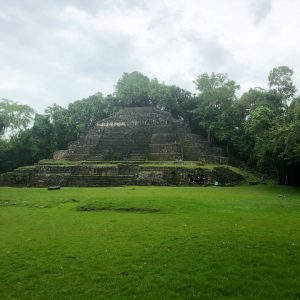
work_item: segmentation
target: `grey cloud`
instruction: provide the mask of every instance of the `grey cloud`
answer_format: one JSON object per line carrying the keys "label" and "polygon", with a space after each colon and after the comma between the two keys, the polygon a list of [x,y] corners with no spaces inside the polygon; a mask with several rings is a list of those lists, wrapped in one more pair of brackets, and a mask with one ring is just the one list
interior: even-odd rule
{"label": "grey cloud", "polygon": [[254,15],[255,21],[255,22],[257,25],[261,23],[271,11],[272,7],[272,5],[271,0],[252,0],[251,6],[251,10]]}
{"label": "grey cloud", "polygon": [[81,47],[80,44],[74,45],[77,49],[71,49],[72,45],[64,49],[64,60],[71,66],[75,72],[83,75],[94,76],[104,75],[108,76],[121,70],[125,70],[134,64],[134,59],[131,55],[133,48],[131,41],[128,37],[120,34],[112,33],[107,34],[96,34],[89,37],[91,43],[89,47]]}
{"label": "grey cloud", "polygon": [[[40,111],[54,101],[64,105],[71,101],[91,94],[100,90],[105,93],[111,93],[113,85],[123,72],[132,69],[140,69],[131,54],[133,50],[130,37],[119,33],[107,32],[83,31],[79,28],[79,33],[86,40],[87,46],[80,41],[70,42],[57,37],[56,33],[62,30],[73,30],[73,25],[55,16],[61,11],[54,5],[46,12],[43,6],[36,5],[36,1],[28,1],[23,10],[22,5],[14,6],[19,1],[13,1],[6,8],[7,19],[0,18],[0,45],[1,61],[0,79],[9,74],[11,82],[16,82],[22,85],[26,82],[36,82],[36,86],[28,87],[24,91],[24,86],[11,90],[0,85],[0,97],[10,97],[32,105]],[[20,77],[25,76],[27,72],[30,79],[23,81]],[[79,4],[85,1],[75,1]],[[69,1],[63,1],[66,5]]]}
{"label": "grey cloud", "polygon": [[[198,59],[198,65],[205,65],[206,68],[211,69],[215,71],[221,71],[225,67],[231,64],[234,64],[234,60],[231,52],[221,44],[217,38],[218,37],[212,38],[205,38],[196,34],[192,32],[185,36],[187,41],[193,45],[195,45],[199,54]],[[193,68],[197,68],[197,64],[193,67]]]}
{"label": "grey cloud", "polygon": [[136,7],[145,8],[147,4],[147,0],[83,0],[53,0],[49,1],[33,0],[23,0],[25,1],[17,0],[0,0],[0,4],[1,10],[7,11],[16,9],[25,12],[29,12],[36,17],[40,14],[44,12],[54,11],[58,12],[62,9],[67,6],[73,6],[78,8],[91,14],[97,13],[100,10],[107,9],[113,7],[121,7],[131,8]]}
{"label": "grey cloud", "polygon": [[217,41],[213,40],[207,40],[202,44],[201,49],[201,54],[203,55],[205,62],[206,65],[209,66],[215,70],[217,70],[221,68],[230,64],[234,63],[231,53]]}

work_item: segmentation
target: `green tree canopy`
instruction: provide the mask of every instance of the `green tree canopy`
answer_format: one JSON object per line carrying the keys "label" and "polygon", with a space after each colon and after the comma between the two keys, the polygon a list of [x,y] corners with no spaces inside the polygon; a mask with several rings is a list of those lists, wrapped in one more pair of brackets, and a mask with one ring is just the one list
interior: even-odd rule
{"label": "green tree canopy", "polygon": [[293,70],[287,66],[278,66],[280,67],[273,68],[270,72],[268,77],[270,90],[272,90],[278,93],[282,96],[283,102],[286,106],[288,102],[288,101],[292,99],[296,92],[296,87],[293,82],[292,79],[293,74]]}
{"label": "green tree canopy", "polygon": [[161,83],[155,78],[150,81],[149,97],[151,105],[155,106],[160,109],[165,110],[169,112],[176,118],[180,117],[185,118],[187,113],[187,106],[190,106],[190,109],[195,108],[192,104],[190,100],[191,100],[192,96],[190,92],[179,87],[174,85],[167,85],[163,82]]}
{"label": "green tree canopy", "polygon": [[237,105],[240,112],[243,116],[243,118],[247,118],[256,108],[263,106],[268,107],[273,110],[276,114],[280,114],[283,110],[282,100],[281,96],[277,93],[275,93],[272,91],[267,91],[261,88],[254,88],[256,89],[251,89],[243,94],[238,100],[236,104]]}
{"label": "green tree canopy", "polygon": [[207,133],[209,141],[213,141],[216,139],[226,143],[228,149],[231,134],[233,133],[235,127],[234,120],[232,117],[233,111],[232,109],[234,100],[236,100],[236,92],[239,88],[235,81],[229,79],[227,74],[217,73],[212,73],[211,75],[204,73],[199,76],[195,82],[198,93],[197,97],[198,101],[197,109],[195,110],[199,120],[199,124]]}
{"label": "green tree canopy", "polygon": [[70,117],[72,122],[75,124],[78,134],[86,132],[90,128],[94,125],[97,120],[100,120],[108,116],[110,108],[108,103],[105,97],[99,92],[87,98],[81,99],[69,104],[68,109],[68,113]]}
{"label": "green tree canopy", "polygon": [[53,136],[55,141],[55,149],[66,149],[69,142],[76,139],[76,124],[71,115],[68,109],[66,109],[56,104],[52,104],[54,105],[47,107],[45,111],[46,115],[49,119],[52,125],[53,132]]}
{"label": "green tree canopy", "polygon": [[146,76],[139,72],[136,71],[131,73],[124,73],[121,79],[117,83],[115,88],[116,88],[115,94],[117,99],[119,100],[122,107],[131,106],[148,106],[151,104],[149,95],[150,87],[150,79]]}
{"label": "green tree canopy", "polygon": [[270,108],[266,106],[260,106],[253,110],[250,114],[249,118],[246,122],[245,125],[249,133],[255,135],[261,135],[265,131],[271,128],[276,122],[276,116],[271,108]]}
{"label": "green tree canopy", "polygon": [[21,104],[8,99],[0,99],[0,136],[4,134],[4,132],[8,130],[13,131],[17,131],[26,129],[32,121],[34,116],[34,110],[30,106]]}

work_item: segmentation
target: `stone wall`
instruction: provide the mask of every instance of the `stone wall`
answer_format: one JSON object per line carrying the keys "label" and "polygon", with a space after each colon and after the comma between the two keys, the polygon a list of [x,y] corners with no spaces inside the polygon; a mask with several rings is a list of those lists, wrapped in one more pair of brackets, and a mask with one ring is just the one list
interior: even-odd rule
{"label": "stone wall", "polygon": [[135,185],[212,185],[215,181],[224,185],[235,184],[243,182],[243,177],[227,168],[221,167],[215,167],[212,171],[201,167],[191,168],[180,166],[160,166],[119,163],[109,166],[101,166],[89,164],[83,165],[58,165],[52,164],[48,165],[38,164],[31,168],[18,168],[12,172],[0,175],[0,186],[12,186],[29,187],[33,186],[40,187],[45,187],[53,185],[68,186],[112,186]]}

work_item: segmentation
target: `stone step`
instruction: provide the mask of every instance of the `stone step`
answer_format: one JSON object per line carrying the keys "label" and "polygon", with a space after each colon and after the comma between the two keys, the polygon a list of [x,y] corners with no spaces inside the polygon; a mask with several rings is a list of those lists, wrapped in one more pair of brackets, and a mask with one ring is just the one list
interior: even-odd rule
{"label": "stone step", "polygon": [[138,153],[147,151],[148,147],[148,145],[144,146],[136,146],[130,147],[130,145],[104,145],[106,146],[98,145],[98,146],[91,150],[90,152],[91,154],[99,152],[100,153],[106,151],[123,152],[134,153]]}
{"label": "stone step", "polygon": [[158,144],[173,143],[179,140],[179,136],[175,133],[156,133],[151,136],[151,143],[154,144]]}
{"label": "stone step", "polygon": [[135,183],[136,176],[134,175],[128,175],[106,176],[82,176],[78,175],[80,176],[72,176],[68,177],[66,185],[69,186],[119,186],[130,185],[134,185]]}
{"label": "stone step", "polygon": [[135,153],[130,153],[128,157],[128,160],[143,161],[145,161],[147,157],[146,156],[145,154]]}
{"label": "stone step", "polygon": [[149,151],[150,155],[152,154],[163,153],[168,154],[166,153],[172,154],[179,153],[183,154],[182,153],[181,145],[176,143],[171,143],[173,144],[150,144],[149,147]]}
{"label": "stone step", "polygon": [[184,160],[183,159],[183,155],[182,153],[178,153],[172,152],[174,153],[150,153],[149,155],[150,159],[154,160],[163,161]]}
{"label": "stone step", "polygon": [[228,158],[223,156],[203,155],[198,155],[197,159],[202,162],[205,163],[221,165],[224,164],[228,164]]}

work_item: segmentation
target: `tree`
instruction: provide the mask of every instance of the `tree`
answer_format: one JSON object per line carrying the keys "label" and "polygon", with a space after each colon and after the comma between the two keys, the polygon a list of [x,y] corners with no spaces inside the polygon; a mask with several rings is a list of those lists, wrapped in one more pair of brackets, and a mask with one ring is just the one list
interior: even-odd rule
{"label": "tree", "polygon": [[221,102],[230,101],[235,99],[235,92],[239,89],[239,85],[236,84],[235,81],[228,79],[228,75],[225,73],[214,73],[214,71],[211,75],[204,73],[199,76],[194,82],[196,85],[196,89],[199,91],[200,95],[205,96],[202,100],[210,103],[216,105],[220,104]]}
{"label": "tree", "polygon": [[45,111],[46,115],[49,119],[52,125],[53,130],[53,134],[55,146],[56,149],[66,149],[69,142],[70,142],[76,139],[76,124],[68,110],[56,104],[52,104],[54,105],[47,107]]}
{"label": "tree", "polygon": [[148,77],[139,72],[135,72],[129,73],[124,73],[121,79],[117,82],[115,95],[119,102],[121,107],[132,106],[148,106],[151,104],[149,95],[150,87],[150,81]]}
{"label": "tree", "polygon": [[165,110],[169,112],[176,118],[185,118],[187,115],[187,109],[191,109],[195,108],[195,104],[193,107],[190,100],[191,100],[192,96],[190,92],[179,87],[174,85],[168,85],[161,83],[155,78],[150,81],[149,97],[151,105],[155,106],[161,110]]}
{"label": "tree", "polygon": [[34,116],[34,110],[30,106],[21,104],[8,99],[0,99],[0,136],[4,134],[7,131],[17,132],[17,131],[26,129],[32,121]]}
{"label": "tree", "polygon": [[0,172],[9,171],[17,167],[27,165],[31,165],[41,159],[50,158],[55,150],[55,141],[53,133],[53,128],[48,116],[36,114],[32,128],[20,131],[14,135],[8,140],[0,140]]}
{"label": "tree", "polygon": [[77,135],[82,134],[86,132],[94,125],[96,121],[100,120],[108,116],[110,107],[109,104],[103,96],[102,93],[97,93],[89,97],[76,101],[68,105],[68,113],[71,120],[70,122],[75,124],[76,130]]}
{"label": "tree", "polygon": [[272,110],[271,108],[264,106],[260,106],[255,109],[255,110],[251,112],[248,120],[246,121],[245,126],[247,130],[247,132],[253,135],[258,136],[262,134],[267,130],[269,129],[275,124],[276,120],[276,116]]}
{"label": "tree", "polygon": [[278,93],[282,96],[283,103],[286,107],[288,103],[296,93],[296,88],[292,80],[293,70],[291,69],[287,66],[278,66],[280,67],[273,68],[270,72],[268,77],[270,90],[271,90]]}
{"label": "tree", "polygon": [[283,135],[285,143],[284,144],[284,148],[278,156],[284,163],[285,170],[284,177],[281,173],[280,181],[285,183],[292,184],[299,183],[300,161],[300,96],[294,99],[289,108],[286,115],[285,122],[284,126],[281,126],[280,130],[284,129],[285,131]]}
{"label": "tree", "polygon": [[231,136],[235,129],[234,117],[232,117],[233,111],[233,103],[236,98],[235,92],[240,88],[234,81],[229,79],[227,74],[213,73],[210,75],[204,73],[197,78],[195,82],[196,88],[199,92],[197,109],[195,110],[198,116],[200,127],[206,131],[208,136],[208,140],[212,142],[217,138],[217,141],[225,143],[228,150]]}
{"label": "tree", "polygon": [[41,159],[50,158],[55,150],[55,141],[53,131],[53,126],[50,121],[49,117],[45,115],[36,114],[33,127],[30,129],[29,136],[29,142],[31,146],[31,154],[33,161],[37,161]]}
{"label": "tree", "polygon": [[262,106],[268,107],[274,111],[273,112],[280,115],[283,111],[282,98],[279,94],[272,91],[267,91],[261,88],[254,88],[256,89],[251,89],[243,94],[240,99],[237,100],[235,105],[236,105],[245,120],[256,108]]}

